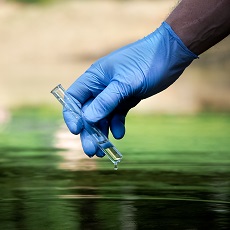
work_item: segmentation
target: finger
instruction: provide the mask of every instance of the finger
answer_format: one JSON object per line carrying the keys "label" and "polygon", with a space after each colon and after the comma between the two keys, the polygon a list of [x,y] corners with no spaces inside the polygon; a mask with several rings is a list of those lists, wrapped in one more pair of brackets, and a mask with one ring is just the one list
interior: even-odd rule
{"label": "finger", "polygon": [[76,134],[76,135],[80,133],[83,128],[83,124],[81,118],[77,118],[77,117],[73,115],[73,113],[68,110],[64,109],[63,112],[63,117],[66,124],[71,133]]}
{"label": "finger", "polygon": [[92,95],[91,91],[90,91],[88,86],[89,84],[85,83],[89,81],[88,78],[89,78],[88,75],[83,74],[83,75],[76,80],[67,90],[67,93],[71,95],[72,97],[77,99],[81,104],[84,104]]}
{"label": "finger", "polygon": [[96,144],[90,135],[86,130],[83,130],[80,134],[81,141],[83,149],[86,155],[90,156],[88,157],[93,157],[97,151],[97,146]]}
{"label": "finger", "polygon": [[[103,157],[105,155],[99,148],[97,144],[91,135],[85,130],[81,133],[81,138],[83,149],[86,154],[91,157],[95,155],[99,157]],[[98,127],[107,137],[108,135],[108,122],[105,118],[98,123]],[[83,113],[90,104],[93,100],[93,98],[90,98],[90,99],[86,101],[82,108]],[[85,125],[87,124],[85,123],[84,123]]]}
{"label": "finger", "polygon": [[96,155],[96,156],[101,158],[105,156],[105,154],[102,150],[98,148],[98,149],[95,155]]}
{"label": "finger", "polygon": [[114,137],[114,138],[119,139],[123,138],[123,137],[125,134],[125,118],[129,110],[137,105],[140,101],[140,99],[133,97],[131,97],[124,100],[119,104],[114,113],[111,120],[110,129]]}
{"label": "finger", "polygon": [[116,107],[115,113],[124,115],[125,116],[126,116],[130,109],[131,109],[137,105],[141,100],[140,98],[134,97],[130,97],[128,98],[127,98],[121,102],[117,108]]}
{"label": "finger", "polygon": [[[105,136],[108,137],[109,123],[107,119],[106,118],[101,120],[96,124],[96,125]],[[90,98],[90,99],[86,101],[82,108],[82,111],[85,112],[85,111],[92,102],[94,98]],[[87,123],[89,126],[88,122],[85,123],[85,119],[84,122],[83,122],[86,126]]]}
{"label": "finger", "polygon": [[123,138],[123,137],[125,134],[125,116],[120,114],[116,114],[112,117],[110,125],[110,129],[114,137],[114,138],[119,139]]}
{"label": "finger", "polygon": [[86,155],[88,155],[90,158],[94,156],[95,154],[98,157],[103,157],[105,154],[101,151],[103,150],[100,150],[97,144],[90,134],[85,130],[83,130],[80,134],[80,136],[82,144],[83,149]]}
{"label": "finger", "polygon": [[85,111],[84,116],[85,119],[90,123],[95,123],[100,120],[104,118],[112,112],[118,105],[123,99],[126,95],[120,91],[124,89],[123,88],[117,81],[113,81],[95,98]]}
{"label": "finger", "polygon": [[[68,93],[73,97],[78,100],[81,104],[83,104],[92,97],[96,97],[100,92],[104,90],[105,86],[105,84],[100,82],[98,79],[101,77],[101,73],[96,70],[96,68],[92,67],[89,69],[82,75],[67,89],[67,93]],[[104,77],[101,78],[104,79]]]}

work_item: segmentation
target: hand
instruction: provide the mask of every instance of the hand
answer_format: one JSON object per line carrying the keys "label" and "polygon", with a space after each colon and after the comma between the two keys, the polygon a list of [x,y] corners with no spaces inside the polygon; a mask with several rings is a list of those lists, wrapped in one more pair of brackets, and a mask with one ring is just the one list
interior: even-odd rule
{"label": "hand", "polygon": [[[83,119],[90,123],[96,123],[107,136],[109,127],[115,138],[119,139],[123,137],[125,133],[125,117],[130,109],[135,106],[143,99],[158,93],[165,89],[169,86],[181,75],[184,70],[197,56],[187,49],[178,36],[172,30],[165,21],[156,31],[136,42],[117,50],[95,62],[88,70],[73,83],[67,91],[71,95],[83,105],[84,115]],[[68,127],[72,133],[77,134],[81,133],[81,137],[83,148],[87,155],[92,156],[95,154],[98,156],[103,156],[102,152],[96,147],[87,133],[84,129],[81,121],[74,121],[69,113],[64,111],[64,118]]]}

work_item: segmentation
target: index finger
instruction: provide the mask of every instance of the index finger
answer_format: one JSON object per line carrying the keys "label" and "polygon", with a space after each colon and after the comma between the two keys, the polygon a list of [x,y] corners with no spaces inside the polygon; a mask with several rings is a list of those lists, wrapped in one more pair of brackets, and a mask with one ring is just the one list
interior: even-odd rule
{"label": "index finger", "polygon": [[67,89],[67,93],[69,94],[76,99],[83,105],[86,101],[93,97],[94,98],[101,92],[103,91],[105,87],[106,87],[104,83],[99,80],[99,76],[89,71],[87,71],[82,75]]}

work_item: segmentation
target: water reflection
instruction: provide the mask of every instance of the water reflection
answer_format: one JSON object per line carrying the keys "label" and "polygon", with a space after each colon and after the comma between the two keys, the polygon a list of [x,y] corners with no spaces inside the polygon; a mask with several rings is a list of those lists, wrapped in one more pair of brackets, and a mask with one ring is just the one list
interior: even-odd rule
{"label": "water reflection", "polygon": [[[92,229],[96,230],[111,229],[121,230],[154,229],[230,229],[230,176],[229,165],[222,162],[217,164],[182,162],[173,162],[147,161],[129,161],[129,159],[122,163],[118,171],[114,171],[107,159],[92,160],[86,157],[82,151],[79,140],[61,128],[57,133],[54,147],[31,147],[0,147],[0,229],[27,229],[32,230],[51,229],[85,229]],[[36,137],[36,141],[41,140]],[[189,153],[184,153],[186,157]]]}
{"label": "water reflection", "polygon": [[58,164],[60,169],[65,169],[73,171],[82,170],[95,170],[96,168],[96,163],[94,159],[89,160],[89,156],[88,158],[84,152],[83,152],[79,135],[74,135],[70,133],[65,125],[63,125],[59,127],[59,128],[56,132],[54,138],[54,146],[57,148],[63,149],[63,151],[59,151],[58,154],[62,157],[62,161]]}
{"label": "water reflection", "polygon": [[[30,194],[22,191],[17,194],[18,199],[10,200],[1,202],[1,209],[4,209],[4,213],[1,213],[1,225],[2,229],[228,229],[229,225],[229,213],[218,214],[213,210],[213,206],[220,205],[217,203],[201,202],[197,201],[169,200],[160,199],[152,200],[134,200],[112,199],[94,198],[88,199],[86,196],[85,199],[55,199],[51,197],[45,199],[30,197]],[[230,209],[229,204],[226,204],[226,208]]]}
{"label": "water reflection", "polygon": [[[67,229],[101,229],[182,229],[230,229],[230,179],[229,154],[226,150],[220,154],[213,152],[184,152],[174,153],[164,151],[160,152],[145,152],[150,150],[123,152],[126,159],[119,165],[119,171],[114,171],[108,159],[88,159],[82,151],[78,137],[72,135],[62,126],[58,131],[54,140],[50,137],[56,132],[59,123],[53,121],[52,117],[43,116],[36,119],[34,113],[25,117],[24,110],[21,117],[16,116],[5,131],[1,133],[0,146],[0,229],[27,229],[31,230],[52,229],[58,230]],[[140,157],[143,153],[147,158]],[[132,152],[136,153],[134,158]]]}
{"label": "water reflection", "polygon": [[[111,169],[107,170],[102,167],[91,171],[76,171],[59,169],[60,160],[51,154],[51,150],[45,149],[50,152],[50,157],[45,161],[52,162],[57,164],[35,165],[29,157],[22,157],[28,163],[18,166],[5,163],[1,164],[0,192],[1,196],[0,207],[0,229],[101,229],[199,229],[228,229],[230,225],[230,195],[229,172],[221,173],[208,173],[203,175],[186,172],[174,172],[165,170],[170,166],[162,166],[156,170],[147,170],[121,169],[117,172]],[[147,168],[143,164],[141,168]]]}
{"label": "water reflection", "polygon": [[134,201],[130,200],[123,200],[125,201],[121,201],[120,205],[121,211],[121,218],[120,220],[121,224],[121,228],[122,230],[129,229],[137,229],[136,216],[138,215],[137,210],[134,205],[135,205]]}

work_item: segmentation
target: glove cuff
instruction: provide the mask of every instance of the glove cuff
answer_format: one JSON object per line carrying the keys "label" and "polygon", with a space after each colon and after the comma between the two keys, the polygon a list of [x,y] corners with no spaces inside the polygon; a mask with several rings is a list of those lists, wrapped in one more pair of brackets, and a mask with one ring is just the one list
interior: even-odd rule
{"label": "glove cuff", "polygon": [[191,50],[189,50],[177,34],[176,34],[168,23],[164,21],[162,24],[162,28],[163,26],[170,34],[178,43],[178,45],[179,45],[183,48],[185,52],[193,58],[195,59],[199,58],[198,55],[194,54]]}

